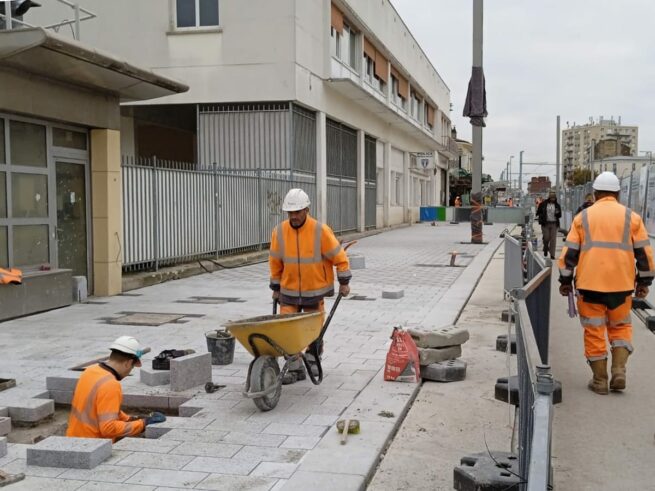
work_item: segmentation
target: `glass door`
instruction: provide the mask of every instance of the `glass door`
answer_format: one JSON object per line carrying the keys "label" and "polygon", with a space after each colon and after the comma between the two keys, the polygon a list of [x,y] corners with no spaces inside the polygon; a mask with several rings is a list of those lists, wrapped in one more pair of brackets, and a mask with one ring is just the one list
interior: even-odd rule
{"label": "glass door", "polygon": [[73,276],[88,276],[87,217],[86,182],[86,166],[84,162],[79,163],[60,161],[56,161],[56,186],[57,218],[56,231],[58,255],[58,267],[73,270]]}

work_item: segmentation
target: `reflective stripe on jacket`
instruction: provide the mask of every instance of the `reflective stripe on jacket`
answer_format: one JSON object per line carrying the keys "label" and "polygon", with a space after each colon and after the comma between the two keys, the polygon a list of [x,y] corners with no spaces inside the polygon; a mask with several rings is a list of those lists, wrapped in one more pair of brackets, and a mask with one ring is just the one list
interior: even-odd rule
{"label": "reflective stripe on jacket", "polygon": [[22,271],[18,269],[13,268],[7,269],[0,268],[0,285],[5,284],[22,284]]}
{"label": "reflective stripe on jacket", "polygon": [[348,284],[351,278],[348,256],[329,227],[308,216],[304,224],[299,229],[294,229],[287,219],[273,230],[269,255],[270,277],[270,288],[281,292],[283,304],[291,298],[293,304],[316,304],[323,298],[334,294],[334,266],[337,270],[337,278],[340,284]]}
{"label": "reflective stripe on jacket", "polygon": [[145,427],[144,420],[129,421],[130,417],[120,410],[122,399],[122,388],[120,383],[113,374],[98,365],[93,365],[85,370],[78,381],[73,398],[68,428],[66,437],[103,438],[111,439],[115,442],[118,438],[136,435],[144,431]]}
{"label": "reflective stripe on jacket", "polygon": [[575,271],[576,289],[600,292],[613,292],[632,291],[637,283],[650,286],[655,275],[655,265],[648,235],[640,216],[619,203],[612,197],[605,197],[595,202],[595,204],[585,209],[575,217],[559,260],[560,275],[562,283],[571,283]]}

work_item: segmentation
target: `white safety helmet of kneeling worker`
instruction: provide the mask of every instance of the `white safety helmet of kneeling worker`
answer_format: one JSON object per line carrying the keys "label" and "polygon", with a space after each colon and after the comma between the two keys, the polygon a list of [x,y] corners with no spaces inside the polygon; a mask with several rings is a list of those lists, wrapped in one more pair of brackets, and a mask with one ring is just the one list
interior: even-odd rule
{"label": "white safety helmet of kneeling worker", "polygon": [[286,195],[283,204],[282,208],[284,212],[290,212],[299,211],[309,207],[311,203],[309,197],[306,192],[298,188],[294,188],[289,191]]}
{"label": "white safety helmet of kneeling worker", "polygon": [[134,337],[128,336],[121,336],[114,341],[110,347],[110,350],[114,350],[128,355],[132,355],[136,358],[138,362],[138,366],[140,366],[140,359],[144,353],[143,349],[139,343]]}
{"label": "white safety helmet of kneeling worker", "polygon": [[615,174],[608,171],[602,172],[594,181],[593,186],[593,190],[600,191],[619,192],[621,188],[619,180]]}

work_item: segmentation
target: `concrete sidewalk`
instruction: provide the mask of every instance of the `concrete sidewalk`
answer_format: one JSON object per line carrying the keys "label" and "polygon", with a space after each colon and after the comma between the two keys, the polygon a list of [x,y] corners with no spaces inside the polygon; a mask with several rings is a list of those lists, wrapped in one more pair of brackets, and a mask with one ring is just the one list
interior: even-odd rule
{"label": "concrete sidewalk", "polygon": [[[283,389],[280,404],[272,412],[262,413],[241,394],[251,356],[239,345],[232,365],[213,368],[214,381],[228,386],[211,395],[200,388],[173,394],[168,387],[148,387],[139,382],[137,373],[123,382],[126,401],[142,407],[164,399],[171,409],[183,408],[187,417],[172,418],[159,428],[170,430],[157,440],[127,438],[116,444],[111,459],[93,470],[47,469],[25,466],[26,445],[11,444],[8,456],[0,459],[0,468],[10,472],[25,472],[29,477],[11,490],[43,488],[94,490],[238,489],[249,490],[362,488],[416,393],[418,385],[383,383],[381,373],[393,325],[435,327],[449,324],[464,305],[499,242],[500,225],[484,228],[490,245],[461,244],[470,238],[470,224],[433,226],[419,225],[362,239],[353,250],[366,256],[366,270],[355,270],[351,292],[361,300],[347,299],[341,305],[326,336],[325,379],[319,387],[307,381]],[[43,398],[45,376],[71,374],[71,367],[107,354],[107,346],[119,335],[134,335],[154,350],[151,356],[164,349],[185,348],[206,351],[204,332],[217,328],[229,320],[269,313],[271,307],[267,264],[240,267],[136,290],[124,296],[93,299],[88,303],[0,324],[0,343],[3,355],[0,361],[0,377],[18,379],[18,388],[0,392],[0,408],[11,393]],[[110,322],[130,312],[172,314],[181,318],[155,326],[133,326]],[[334,422],[344,416],[357,416],[362,422],[362,433],[351,438],[345,447],[339,446]],[[383,289],[404,289],[404,297],[397,300],[381,299]],[[446,268],[453,250],[459,251],[458,264],[469,267]],[[194,297],[205,297],[204,303],[194,303]]]}

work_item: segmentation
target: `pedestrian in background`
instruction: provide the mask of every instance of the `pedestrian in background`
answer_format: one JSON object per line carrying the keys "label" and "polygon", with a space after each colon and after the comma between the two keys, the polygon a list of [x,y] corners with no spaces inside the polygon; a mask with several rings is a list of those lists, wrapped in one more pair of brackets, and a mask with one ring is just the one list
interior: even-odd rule
{"label": "pedestrian in background", "polygon": [[[585,356],[594,374],[587,387],[597,394],[608,394],[609,390],[620,391],[626,388],[626,365],[629,355],[633,352],[631,319],[632,293],[639,298],[645,298],[655,275],[655,265],[649,238],[641,217],[618,202],[620,187],[619,179],[612,172],[602,172],[593,183],[595,203],[578,214],[574,219],[559,261],[560,275],[560,293],[567,297],[573,290],[573,281],[578,292],[578,309],[584,332]],[[612,356],[611,373],[612,377],[608,387],[607,360],[608,356],[606,338],[610,341]]]}
{"label": "pedestrian in background", "polygon": [[551,259],[555,259],[556,242],[559,225],[559,220],[561,217],[561,207],[557,200],[556,193],[551,191],[548,196],[548,200],[544,201],[538,206],[536,214],[538,219],[538,223],[541,225],[544,257],[546,257],[550,254]]}
{"label": "pedestrian in background", "polygon": [[576,210],[575,215],[579,214],[580,212],[594,204],[594,199],[593,194],[590,193],[585,196],[585,199],[581,206]]}

